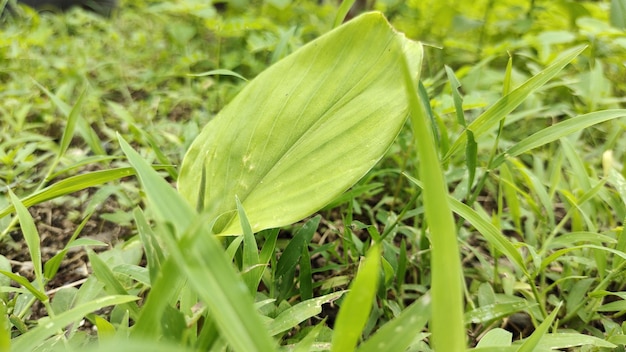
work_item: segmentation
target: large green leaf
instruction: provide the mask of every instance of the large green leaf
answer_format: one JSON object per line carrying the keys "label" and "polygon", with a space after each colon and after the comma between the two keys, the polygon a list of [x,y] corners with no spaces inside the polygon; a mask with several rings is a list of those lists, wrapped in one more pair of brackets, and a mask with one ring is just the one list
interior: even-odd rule
{"label": "large green leaf", "polygon": [[[304,218],[330,202],[355,183],[381,158],[404,124],[408,112],[400,63],[404,54],[410,63],[412,77],[417,78],[422,56],[421,46],[393,30],[381,13],[367,13],[311,42],[265,71],[249,83],[235,99],[208,124],[194,142],[184,158],[179,179],[179,191],[194,207],[198,205],[214,216],[222,215],[213,230],[218,234],[241,234],[241,229],[237,218],[235,196],[240,199],[254,231],[289,224]],[[204,179],[205,187],[198,189]]]}

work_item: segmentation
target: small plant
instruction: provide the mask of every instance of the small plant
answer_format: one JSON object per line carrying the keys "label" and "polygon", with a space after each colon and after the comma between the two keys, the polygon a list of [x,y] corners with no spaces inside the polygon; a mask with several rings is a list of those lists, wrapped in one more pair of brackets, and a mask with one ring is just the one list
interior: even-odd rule
{"label": "small plant", "polygon": [[[9,244],[21,232],[27,249],[19,261],[0,258],[0,349],[19,351],[79,350],[232,351],[322,350],[337,351],[545,351],[570,348],[609,350],[625,343],[626,331],[619,323],[624,307],[623,269],[626,261],[623,116],[619,75],[607,76],[624,57],[613,51],[623,33],[597,13],[601,5],[586,3],[567,13],[568,33],[553,31],[554,14],[532,2],[525,11],[509,11],[516,1],[488,2],[484,7],[459,3],[454,22],[442,9],[449,4],[376,2],[397,27],[431,41],[446,40],[443,52],[428,47],[428,76],[420,75],[423,47],[394,30],[380,12],[368,13],[340,26],[352,2],[339,6],[273,0],[254,7],[233,2],[218,8],[203,0],[152,4],[124,12],[116,26],[127,27],[127,37],[99,17],[77,11],[72,15],[34,16],[26,28],[9,24],[0,41],[8,67],[0,70],[1,115],[8,123],[0,125],[0,212],[1,238]],[[50,236],[36,210],[44,200],[58,203],[65,199],[86,205],[63,215],[79,224],[53,253],[45,245]],[[83,279],[56,287],[51,284],[76,249],[83,249],[91,271]],[[94,231],[94,217],[121,224],[130,233],[107,250],[105,241],[82,236]],[[621,27],[619,2],[612,2],[611,23]],[[105,199],[117,201],[114,213],[100,214]],[[97,31],[101,40],[85,39],[76,28]],[[415,22],[415,11],[432,10],[432,18]],[[51,32],[77,36],[79,42],[53,37]],[[104,55],[92,60],[80,43]],[[135,52],[135,56],[118,60],[111,52]],[[20,275],[18,269],[32,267],[32,279]],[[77,58],[69,64],[52,53]],[[20,55],[30,59],[22,66],[14,64]]]}

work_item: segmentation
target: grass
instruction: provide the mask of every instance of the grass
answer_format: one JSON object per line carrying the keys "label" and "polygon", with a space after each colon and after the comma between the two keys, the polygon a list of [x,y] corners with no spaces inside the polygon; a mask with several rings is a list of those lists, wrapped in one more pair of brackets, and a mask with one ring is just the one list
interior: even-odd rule
{"label": "grass", "polygon": [[[140,0],[126,5],[110,20],[77,9],[58,15],[39,15],[27,9],[0,19],[0,230],[0,347],[7,351],[98,350],[373,351],[547,351],[552,350],[621,351],[626,343],[624,292],[626,193],[623,49],[623,7],[619,1],[540,5],[512,0],[464,2],[371,2],[396,29],[430,45],[419,46],[390,30],[380,15],[368,15],[339,27],[351,4],[304,2],[230,3],[225,7],[192,0],[163,3]],[[362,46],[353,34],[369,39]],[[201,156],[214,153],[209,163]]]}

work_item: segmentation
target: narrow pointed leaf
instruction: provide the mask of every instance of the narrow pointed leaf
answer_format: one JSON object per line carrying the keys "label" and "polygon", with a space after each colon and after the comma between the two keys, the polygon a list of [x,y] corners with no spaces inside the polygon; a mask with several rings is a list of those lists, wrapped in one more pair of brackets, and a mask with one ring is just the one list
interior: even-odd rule
{"label": "narrow pointed leaf", "polygon": [[311,214],[330,202],[358,181],[384,154],[404,123],[407,115],[406,97],[402,85],[402,71],[398,62],[404,55],[411,64],[411,76],[416,79],[422,55],[421,46],[393,30],[381,13],[370,13],[361,16],[318,38],[269,68],[249,83],[236,98],[205,127],[184,157],[178,182],[181,194],[195,207],[198,201],[198,188],[204,167],[207,175],[203,209],[214,217],[222,215],[214,228],[215,234],[242,234],[236,210],[235,195],[240,199],[253,231],[290,224]]}
{"label": "narrow pointed leaf", "polygon": [[364,260],[361,264],[358,272],[350,287],[350,291],[341,305],[336,321],[333,335],[331,352],[343,352],[354,351],[360,338],[370,313],[378,286],[379,272],[381,265],[381,245],[375,244],[369,251]]}
{"label": "narrow pointed leaf", "polygon": [[[531,94],[536,91],[551,79],[557,75],[564,67],[581,53],[587,46],[581,46],[569,50],[564,53],[548,67],[525,82],[519,87],[500,99],[486,111],[482,114],[468,126],[468,130],[472,131],[477,138],[493,128],[499,125],[499,121],[503,119],[526,99]],[[450,149],[444,158],[446,160],[460,149],[465,144],[467,137],[467,133],[462,133]]]}
{"label": "narrow pointed leaf", "polygon": [[422,331],[426,324],[430,319],[430,306],[431,300],[430,295],[425,295],[405,309],[395,318],[384,325],[371,337],[364,342],[356,352],[398,351],[405,351],[418,334]]}

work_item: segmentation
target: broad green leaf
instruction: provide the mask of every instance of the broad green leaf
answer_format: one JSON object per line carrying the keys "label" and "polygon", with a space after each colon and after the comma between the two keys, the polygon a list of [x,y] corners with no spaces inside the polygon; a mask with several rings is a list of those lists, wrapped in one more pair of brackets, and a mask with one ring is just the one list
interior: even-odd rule
{"label": "broad green leaf", "polygon": [[336,319],[332,341],[332,345],[331,352],[346,352],[353,351],[356,347],[369,316],[378,286],[381,257],[381,248],[380,244],[375,244],[370,249],[361,265],[355,278],[350,286],[350,290],[343,301]]}
{"label": "broad green leaf", "polygon": [[55,315],[54,318],[44,318],[40,319],[39,324],[36,328],[32,329],[16,338],[12,340],[11,351],[19,352],[26,351],[31,351],[44,342],[49,337],[59,332],[69,324],[74,323],[82,318],[89,313],[96,311],[104,307],[113,305],[122,304],[137,300],[139,297],[129,296],[107,296],[94,299],[87,303],[79,305],[68,311]]}
{"label": "broad green leaf", "polygon": [[357,182],[381,158],[404,124],[407,113],[406,97],[401,82],[403,74],[398,62],[405,54],[411,65],[411,77],[416,79],[422,56],[422,47],[393,30],[381,13],[370,13],[358,17],[308,44],[266,70],[248,84],[231,103],[206,126],[189,149],[183,161],[178,182],[181,194],[195,207],[199,199],[198,190],[204,168],[206,177],[203,209],[214,217],[221,216],[214,229],[215,234],[242,234],[236,212],[235,195],[240,199],[254,231],[291,224],[309,215],[327,204]]}
{"label": "broad green leaf", "polygon": [[405,351],[410,344],[423,329],[426,324],[430,319],[430,307],[431,299],[430,295],[425,295],[405,309],[396,317],[384,325],[372,336],[359,346],[357,352],[399,351]]}

